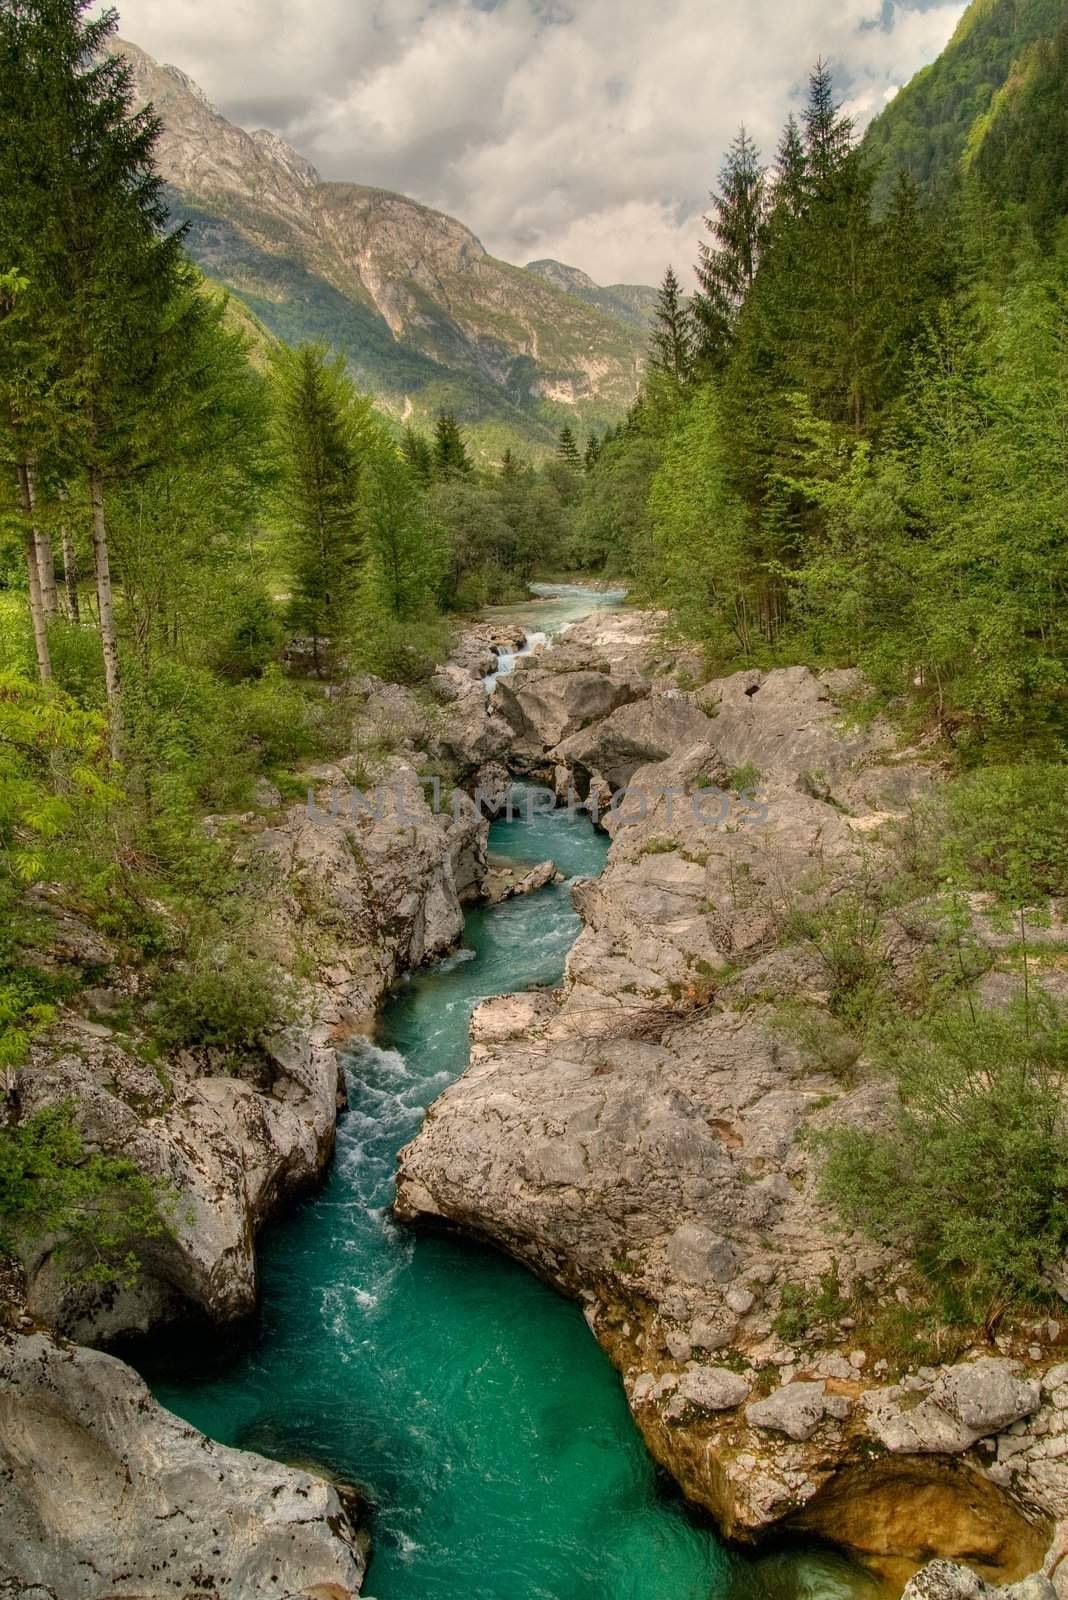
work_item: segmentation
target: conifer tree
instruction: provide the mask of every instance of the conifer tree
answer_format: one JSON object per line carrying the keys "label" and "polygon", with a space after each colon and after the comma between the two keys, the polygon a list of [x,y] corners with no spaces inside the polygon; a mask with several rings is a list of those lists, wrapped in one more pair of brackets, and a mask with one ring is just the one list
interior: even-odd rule
{"label": "conifer tree", "polygon": [[[587,474],[593,471],[601,455],[604,442],[595,434],[591,434],[588,438],[583,458],[584,466]],[[604,440],[607,441],[607,433]]]}
{"label": "conifer tree", "polygon": [[280,474],[276,500],[276,518],[291,576],[291,622],[310,635],[316,672],[322,674],[321,641],[346,629],[359,582],[359,565],[363,546],[359,507],[359,447],[361,430],[367,427],[368,406],[358,401],[340,357],[330,357],[323,345],[303,345],[295,351],[280,349],[271,356],[275,400],[274,443]]}
{"label": "conifer tree", "polygon": [[835,99],[832,74],[823,60],[819,59],[810,74],[808,99],[803,115],[806,169],[816,189],[834,179],[853,145],[854,125],[852,119],[843,114]]}
{"label": "conifer tree", "polygon": [[408,424],[405,429],[401,444],[402,454],[416,477],[424,486],[430,483],[433,476],[434,462],[432,445],[427,437]]}
{"label": "conifer tree", "polygon": [[738,314],[752,287],[758,269],[767,202],[766,169],[760,164],[759,151],[743,125],[731,146],[721,172],[718,191],[712,195],[712,208],[705,225],[714,243],[700,242],[697,272],[700,289],[692,301],[698,357],[713,370],[724,365]]}
{"label": "conifer tree", "polygon": [[778,146],[775,165],[773,198],[774,210],[795,218],[801,215],[804,209],[808,178],[808,162],[800,129],[795,116],[791,112]]}
{"label": "conifer tree", "polygon": [[46,611],[41,587],[38,545],[34,521],[28,457],[32,446],[32,428],[26,426],[27,387],[32,385],[31,356],[22,339],[19,315],[28,285],[24,276],[14,268],[0,273],[0,455],[13,477],[23,525],[23,545],[31,620],[39,678],[43,684],[51,679],[52,671],[46,623]]}
{"label": "conifer tree", "polygon": [[453,474],[470,475],[473,467],[462,432],[454,415],[444,412],[439,416],[435,429],[433,449],[433,468],[436,476],[445,477]]}
{"label": "conifer tree", "polygon": [[565,423],[559,432],[556,454],[557,460],[566,467],[576,469],[581,466],[581,459],[573,431],[569,424]]}
{"label": "conifer tree", "polygon": [[673,268],[669,264],[659,291],[649,349],[648,368],[680,390],[686,387],[692,377],[694,353],[694,345],[692,316]]}
{"label": "conifer tree", "polygon": [[34,332],[37,418],[58,457],[85,470],[91,507],[98,611],[114,755],[121,751],[120,666],[112,597],[105,500],[107,483],[167,449],[170,401],[188,348],[190,329],[203,312],[182,254],[180,233],[166,233],[167,209],[153,157],[161,125],[148,109],[136,112],[132,68],[108,47],[117,23],[113,10],[86,21],[90,0],[6,0],[0,11],[0,79],[5,84],[0,120],[0,259],[16,260],[28,279],[27,316]]}

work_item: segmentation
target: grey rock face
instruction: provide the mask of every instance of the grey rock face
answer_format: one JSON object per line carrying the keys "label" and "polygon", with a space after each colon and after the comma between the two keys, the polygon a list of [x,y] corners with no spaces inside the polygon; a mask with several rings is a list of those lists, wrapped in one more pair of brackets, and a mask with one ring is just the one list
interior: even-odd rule
{"label": "grey rock face", "polygon": [[[285,964],[313,931],[318,970],[299,995],[303,1021],[267,1046],[247,1072],[225,1073],[209,1058],[185,1052],[168,1061],[162,1076],[107,1026],[70,1017],[38,1041],[17,1085],[22,1115],[73,1098],[85,1148],[131,1157],[148,1176],[178,1191],[175,1236],[147,1243],[140,1278],[130,1290],[72,1286],[45,1239],[24,1253],[30,1310],[41,1320],[86,1343],[142,1333],[193,1308],[216,1324],[237,1320],[253,1312],[256,1296],[255,1235],[282,1203],[318,1179],[332,1150],[339,1095],[336,1031],[366,1017],[399,973],[449,950],[463,931],[464,902],[479,897],[485,873],[487,826],[465,799],[454,815],[434,814],[413,762],[391,756],[376,777],[383,802],[380,816],[353,809],[345,765],[322,772],[316,809],[292,805],[278,823],[250,833],[242,847],[256,858],[264,883],[261,919],[262,946]],[[415,711],[404,694],[380,685],[368,701],[373,716],[403,727]]]}
{"label": "grey rock face", "polygon": [[618,708],[648,693],[647,688],[630,680],[595,671],[540,671],[527,668],[510,680],[502,680],[498,685],[495,697],[500,711],[521,741],[529,741],[542,750],[547,750],[568,736],[608,716]]}
{"label": "grey rock face", "polygon": [[1018,1364],[1005,1359],[985,1358],[951,1367],[938,1376],[918,1404],[916,1389],[893,1388],[872,1390],[862,1398],[872,1433],[893,1453],[960,1453],[987,1435],[997,1433],[1037,1411],[1041,1402],[1041,1384],[1017,1378]]}
{"label": "grey rock face", "polygon": [[579,774],[601,773],[614,791],[628,786],[640,768],[666,759],[684,747],[713,744],[716,725],[683,695],[664,693],[628,704],[586,729],[563,738],[550,752],[550,760]]}
{"label": "grey rock face", "polygon": [[241,1600],[260,1595],[350,1597],[359,1593],[364,1571],[362,1540],[348,1522],[336,1491],[324,1480],[245,1452],[216,1445],[158,1405],[133,1370],[107,1355],[33,1336],[0,1335],[0,1584],[4,1593],[60,1596],[64,1600],[169,1600],[176,1594],[209,1593]]}
{"label": "grey rock face", "polygon": [[795,1382],[783,1386],[766,1398],[746,1406],[746,1417],[753,1427],[785,1434],[794,1441],[803,1442],[809,1440],[826,1418],[841,1420],[848,1414],[849,1403],[846,1397],[827,1395],[824,1382]]}

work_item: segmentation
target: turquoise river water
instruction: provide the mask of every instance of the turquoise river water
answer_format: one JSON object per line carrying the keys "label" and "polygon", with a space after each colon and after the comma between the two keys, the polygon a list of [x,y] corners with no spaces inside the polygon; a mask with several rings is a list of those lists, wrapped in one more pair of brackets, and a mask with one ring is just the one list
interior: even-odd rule
{"label": "turquoise river water", "polygon": [[[339,1125],[336,1159],[325,1188],[268,1231],[262,1246],[262,1308],[255,1343],[223,1375],[199,1382],[155,1382],[158,1398],[212,1437],[284,1460],[319,1465],[364,1488],[373,1507],[373,1554],[365,1592],[377,1600],[762,1600],[852,1600],[868,1590],[862,1578],[830,1554],[803,1548],[748,1560],[727,1549],[709,1524],[690,1514],[654,1467],[632,1422],[618,1378],[574,1307],[509,1260],[468,1241],[400,1230],[389,1217],[397,1150],[415,1134],[430,1103],[467,1063],[469,1017],[481,998],[558,980],[579,925],[566,883],[468,915],[463,950],[401,982],[383,1011],[375,1041],[354,1041],[345,1056],[351,1108]],[[493,824],[491,850],[523,860],[553,858],[569,879],[601,872],[608,842],[588,822],[559,813]],[[569,592],[560,621],[573,620],[578,602]]]}

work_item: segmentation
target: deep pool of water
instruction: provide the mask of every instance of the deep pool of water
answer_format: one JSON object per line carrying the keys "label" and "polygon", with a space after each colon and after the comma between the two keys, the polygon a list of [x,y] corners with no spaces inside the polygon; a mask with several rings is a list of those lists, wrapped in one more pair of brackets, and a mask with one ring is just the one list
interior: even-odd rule
{"label": "deep pool of water", "polygon": [[[351,1108],[339,1126],[337,1157],[324,1190],[269,1231],[262,1247],[262,1311],[256,1345],[222,1376],[204,1382],[156,1382],[159,1399],[212,1437],[292,1462],[316,1464],[364,1487],[373,1505],[374,1552],[365,1592],[379,1600],[850,1600],[865,1587],[848,1567],[814,1550],[744,1561],[727,1550],[709,1525],[690,1515],[654,1467],[632,1422],[618,1379],[576,1310],[517,1265],[471,1242],[399,1230],[389,1218],[397,1151],[417,1130],[430,1103],[467,1063],[469,1017],[481,998],[558,980],[579,926],[566,883],[468,915],[464,949],[401,983],[383,1011],[375,1042],[356,1041],[346,1053]],[[493,825],[493,853],[534,861],[552,857],[568,878],[598,874],[608,843],[587,821],[561,812],[528,820],[521,809],[514,820]]]}

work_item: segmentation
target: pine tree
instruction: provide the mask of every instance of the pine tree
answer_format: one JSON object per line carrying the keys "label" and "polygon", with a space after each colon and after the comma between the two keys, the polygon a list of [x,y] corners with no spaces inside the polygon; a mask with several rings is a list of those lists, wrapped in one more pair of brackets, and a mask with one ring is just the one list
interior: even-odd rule
{"label": "pine tree", "polygon": [[367,559],[361,586],[365,629],[385,621],[399,623],[412,622],[433,612],[446,561],[443,538],[432,520],[415,474],[389,440],[379,438],[369,455],[361,492],[362,515],[367,532]]}
{"label": "pine tree", "polygon": [[439,416],[435,429],[433,449],[433,465],[435,476],[444,477],[452,474],[471,475],[473,467],[462,432],[454,415],[444,412]]}
{"label": "pine tree", "polygon": [[704,364],[714,369],[722,367],[726,359],[737,317],[752,287],[758,269],[767,204],[766,169],[760,165],[759,152],[743,125],[731,146],[721,172],[718,192],[712,195],[712,210],[705,223],[714,243],[700,242],[697,273],[700,289],[693,302],[697,354]]}
{"label": "pine tree", "polygon": [[[603,443],[596,434],[591,434],[588,438],[583,458],[584,466],[587,473],[593,471],[602,453]],[[605,440],[609,437],[606,433]]]}
{"label": "pine tree", "polygon": [[556,454],[557,460],[563,465],[569,468],[576,469],[580,468],[582,463],[573,431],[569,425],[565,423],[559,432]]}
{"label": "pine tree", "polygon": [[90,0],[6,0],[0,11],[0,79],[5,84],[0,121],[0,260],[16,260],[30,282],[25,301],[35,354],[37,420],[58,457],[85,470],[89,485],[99,621],[114,755],[121,749],[120,665],[112,599],[105,498],[107,481],[138,468],[167,446],[169,401],[188,347],[190,326],[204,309],[190,290],[192,280],[181,251],[180,233],[166,233],[167,213],[161,180],[152,165],[160,124],[148,109],[136,112],[132,68],[107,47],[117,25],[114,11],[85,21]]}
{"label": "pine tree", "polygon": [[693,319],[673,269],[669,264],[659,291],[649,349],[648,370],[659,375],[680,390],[686,387],[692,377],[694,354]]}
{"label": "pine tree", "polygon": [[322,345],[303,345],[295,351],[281,349],[271,355],[275,405],[275,449],[279,470],[276,518],[291,576],[290,621],[310,635],[316,672],[322,675],[321,642],[346,630],[359,580],[359,567],[363,546],[359,507],[359,437],[367,425],[368,405],[358,401],[340,357],[331,358]]}

